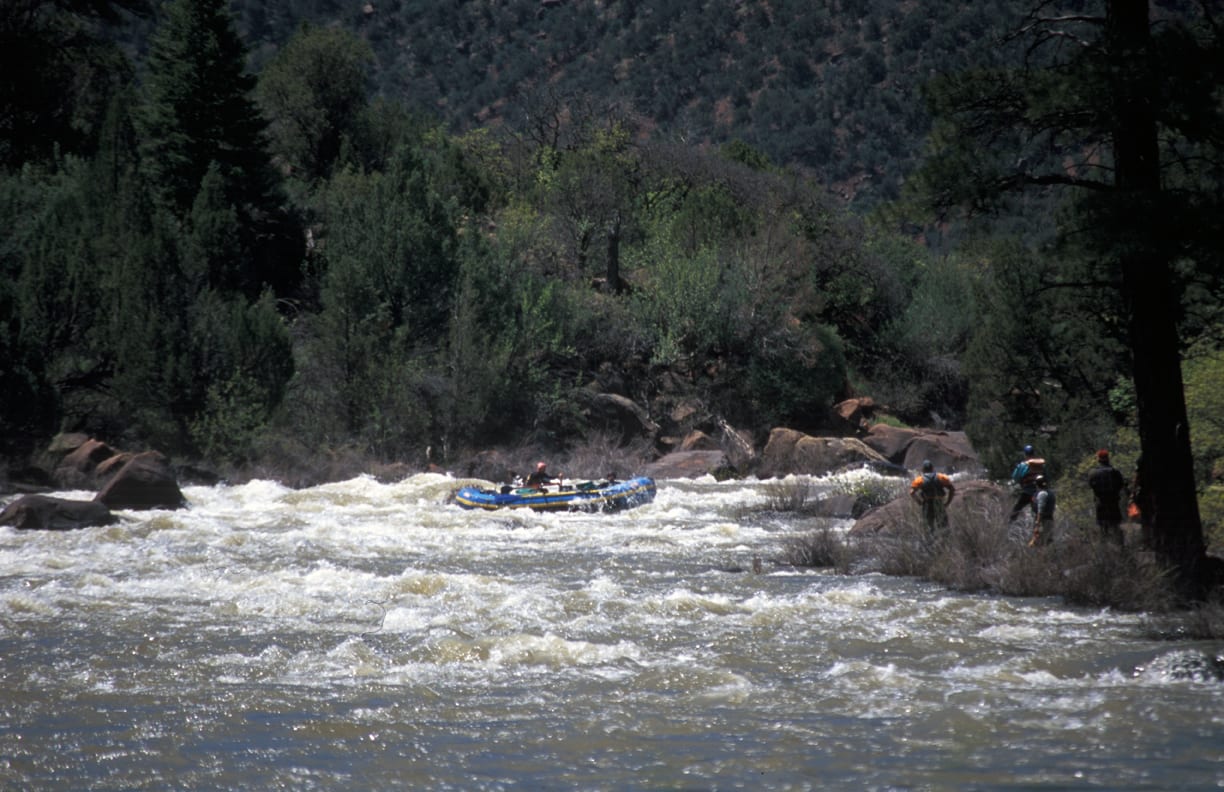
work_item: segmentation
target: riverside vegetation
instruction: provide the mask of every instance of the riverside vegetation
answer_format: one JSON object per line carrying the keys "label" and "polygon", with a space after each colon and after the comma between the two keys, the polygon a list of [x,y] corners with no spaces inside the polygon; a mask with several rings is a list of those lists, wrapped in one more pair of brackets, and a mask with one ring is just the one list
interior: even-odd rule
{"label": "riverside vegetation", "polygon": [[[977,505],[966,514],[951,520],[947,531],[930,540],[924,539],[916,510],[910,524],[889,532],[858,532],[835,528],[828,519],[812,517],[819,512],[818,488],[808,479],[789,479],[772,485],[760,510],[789,517],[799,526],[816,521],[816,528],[801,529],[784,542],[773,562],[782,565],[828,569],[847,575],[878,573],[923,578],[959,591],[1025,597],[1057,597],[1071,604],[1147,613],[1149,633],[1170,638],[1209,640],[1224,638],[1224,603],[1216,597],[1186,610],[1177,600],[1172,571],[1138,546],[1137,526],[1130,526],[1125,547],[1103,539],[1093,520],[1065,516],[1089,514],[1073,498],[1055,522],[1055,547],[1035,550],[1026,544],[1032,529],[1024,518],[1008,526],[1009,499]],[[902,480],[868,479],[839,489],[852,491],[866,509],[906,496],[908,485]]]}
{"label": "riverside vegetation", "polygon": [[[1209,3],[1080,3],[1065,17],[1043,2],[1018,15],[1009,3],[922,5],[847,1],[809,12],[806,4],[712,4],[711,13],[683,14],[684,3],[661,3],[639,18],[636,4],[560,4],[560,14],[596,14],[580,25],[531,4],[466,5],[445,21],[411,4],[358,19],[327,19],[325,1],[277,11],[262,3],[186,2],[15,0],[0,29],[5,127],[0,143],[0,204],[9,229],[0,242],[0,451],[19,464],[58,430],[86,431],[121,447],[153,447],[232,476],[263,475],[305,482],[390,462],[453,464],[486,447],[536,448],[559,460],[609,445],[645,456],[665,451],[690,430],[730,425],[759,438],[773,426],[825,431],[831,405],[847,395],[870,394],[900,422],[965,428],[994,476],[1004,476],[1021,444],[1038,441],[1062,492],[1073,491],[1080,462],[1107,445],[1121,467],[1144,453],[1159,460],[1151,486],[1164,494],[1158,552],[1189,582],[1224,524],[1220,414],[1222,276],[1221,31]],[[645,412],[653,429],[606,405],[609,393]],[[494,29],[507,47],[473,46]],[[407,24],[434,18],[437,37]],[[1154,107],[1152,118],[1124,116],[1132,107]]]}

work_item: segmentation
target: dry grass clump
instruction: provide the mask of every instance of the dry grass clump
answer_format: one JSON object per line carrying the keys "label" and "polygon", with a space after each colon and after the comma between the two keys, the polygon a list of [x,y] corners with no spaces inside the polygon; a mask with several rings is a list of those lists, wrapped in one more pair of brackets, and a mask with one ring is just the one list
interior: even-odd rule
{"label": "dry grass clump", "polygon": [[810,516],[825,515],[821,505],[827,499],[848,496],[853,499],[853,514],[860,515],[869,509],[889,502],[905,492],[907,483],[899,479],[874,476],[865,476],[861,478],[847,478],[839,480],[830,487],[822,487],[814,480],[803,476],[771,481],[764,485],[763,490],[765,497],[763,504],[747,511],[763,511]]}
{"label": "dry grass clump", "polygon": [[765,496],[764,510],[774,512],[808,514],[814,513],[819,499],[818,491],[811,479],[801,478],[790,478],[782,480],[770,481],[762,488]]}
{"label": "dry grass clump", "polygon": [[494,480],[510,480],[516,475],[525,476],[534,471],[537,462],[544,460],[551,475],[563,475],[566,480],[601,479],[611,475],[623,479],[638,475],[641,469],[652,456],[650,444],[644,441],[622,445],[617,437],[596,433],[582,443],[561,451],[549,451],[537,446],[520,447],[496,456],[498,471],[481,470],[477,473]]}
{"label": "dry grass clump", "polygon": [[[1164,613],[1175,609],[1176,599],[1168,570],[1161,568],[1150,554],[1101,540],[1094,526],[1087,532],[1064,522],[1056,524],[1055,541],[1046,547],[1028,547],[1028,531],[1008,527],[1002,507],[986,506],[951,520],[947,530],[928,537],[917,524],[866,536],[844,535],[828,529],[788,540],[783,562],[805,566],[834,567],[840,570],[918,577],[938,582],[960,591],[988,591],[1011,596],[1059,596],[1070,604],[1109,607],[1135,612]],[[1186,632],[1224,634],[1224,606],[1212,611],[1201,611],[1197,617],[1203,623],[1182,627]]]}
{"label": "dry grass clump", "polygon": [[850,557],[844,535],[827,524],[804,535],[791,537],[785,542],[780,563],[792,566],[820,568],[832,568],[847,574],[850,570],[848,564]]}
{"label": "dry grass clump", "polygon": [[864,473],[864,475],[843,477],[835,485],[831,491],[830,495],[848,495],[854,498],[856,506],[856,514],[860,514],[872,508],[884,505],[897,498],[909,494],[909,481],[903,478],[872,475]]}
{"label": "dry grass clump", "polygon": [[590,436],[583,444],[569,448],[562,462],[558,464],[550,463],[550,469],[564,472],[567,478],[597,479],[612,475],[622,479],[636,476],[652,454],[650,442],[643,440],[626,445],[621,444],[618,437],[604,434]]}

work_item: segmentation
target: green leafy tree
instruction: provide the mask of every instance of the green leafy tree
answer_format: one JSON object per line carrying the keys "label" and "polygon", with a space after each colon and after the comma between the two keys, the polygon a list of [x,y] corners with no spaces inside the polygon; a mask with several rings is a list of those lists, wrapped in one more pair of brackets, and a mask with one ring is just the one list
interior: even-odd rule
{"label": "green leafy tree", "polygon": [[328,175],[340,155],[343,141],[350,138],[367,101],[367,84],[374,57],[367,43],[341,28],[304,26],[263,70],[259,78],[257,93],[259,104],[269,121],[269,146],[272,153],[295,177],[309,184]]}
{"label": "green leafy tree", "polygon": [[358,438],[387,454],[409,443],[427,440],[432,429],[428,406],[438,388],[428,377],[428,360],[443,347],[459,270],[457,256],[457,205],[439,180],[435,157],[424,140],[400,144],[386,172],[360,172],[346,167],[329,180],[318,204],[322,230],[316,259],[320,274],[320,313],[309,322],[312,329],[303,357],[303,368],[296,387],[313,401],[337,436]]}
{"label": "green leafy tree", "polygon": [[47,349],[39,343],[43,331],[29,327],[26,302],[29,298],[22,283],[25,264],[32,241],[41,230],[36,220],[40,206],[46,199],[33,173],[27,171],[19,174],[0,174],[0,214],[10,219],[9,233],[0,237],[0,454],[14,454],[28,452],[37,441],[52,431],[57,414],[56,394],[49,380],[47,369]]}
{"label": "green leafy tree", "polygon": [[935,153],[925,170],[925,183],[938,204],[993,208],[1006,193],[1033,187],[1066,188],[1078,191],[1066,228],[1103,268],[1102,279],[1113,279],[1129,346],[1142,451],[1150,466],[1155,550],[1175,568],[1189,593],[1201,582],[1205,559],[1180,367],[1178,272],[1186,268],[1203,276],[1218,270],[1219,246],[1213,244],[1221,201],[1218,168],[1221,143],[1221,37],[1206,5],[1172,14],[1155,30],[1147,0],[1087,4],[1063,15],[1051,2],[1036,6],[1023,32],[1028,49],[1026,67],[955,75],[934,93],[936,115],[943,121],[934,138]]}
{"label": "green leafy tree", "polygon": [[192,441],[209,459],[242,463],[252,458],[256,442],[282,398],[294,369],[290,335],[270,292],[254,303],[240,297],[225,297],[209,289],[193,301],[191,323],[191,356],[194,375],[191,385],[198,405],[192,409],[188,426]]}

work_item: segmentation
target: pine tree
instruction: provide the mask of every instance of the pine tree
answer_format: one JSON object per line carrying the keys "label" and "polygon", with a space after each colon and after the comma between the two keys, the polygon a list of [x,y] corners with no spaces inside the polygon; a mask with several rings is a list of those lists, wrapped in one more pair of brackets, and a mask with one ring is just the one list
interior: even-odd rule
{"label": "pine tree", "polygon": [[148,175],[162,202],[181,217],[190,210],[205,175],[213,161],[218,163],[230,202],[258,207],[267,206],[273,185],[268,159],[262,143],[264,124],[251,97],[256,80],[245,72],[245,48],[233,26],[232,18],[225,0],[173,0],[164,6],[162,19],[152,39],[147,64],[147,100],[141,120],[142,152]]}
{"label": "pine tree", "polygon": [[220,197],[210,196],[208,204],[233,207],[237,218],[236,234],[245,263],[238,283],[246,295],[254,300],[268,284],[283,294],[296,287],[301,246],[281,206],[277,177],[264,146],[265,123],[252,99],[255,79],[245,71],[245,48],[234,27],[228,4],[222,0],[172,0],[163,8],[163,18],[151,41],[146,80],[146,100],[140,119],[142,166],[160,206],[187,223],[210,168],[215,168],[220,180]]}

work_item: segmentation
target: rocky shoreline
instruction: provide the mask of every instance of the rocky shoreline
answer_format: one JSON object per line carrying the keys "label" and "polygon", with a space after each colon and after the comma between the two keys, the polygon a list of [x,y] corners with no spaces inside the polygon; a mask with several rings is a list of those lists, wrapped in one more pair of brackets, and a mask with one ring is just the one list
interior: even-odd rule
{"label": "rocky shoreline", "polygon": [[[820,476],[865,466],[885,475],[908,476],[929,458],[941,472],[980,475],[983,466],[963,432],[903,428],[859,420],[853,436],[815,436],[787,428],[774,428],[759,449],[748,434],[723,423],[713,435],[693,430],[670,451],[653,459],[623,460],[621,466],[636,466],[619,475],[644,475],[659,479],[694,478],[698,477],[775,479],[793,475]],[[57,435],[30,463],[11,467],[0,481],[0,495],[20,495],[0,513],[0,523],[21,529],[64,530],[111,523],[115,509],[179,509],[187,505],[179,483],[214,485],[223,477],[197,466],[175,465],[158,450],[122,451],[83,433]],[[332,480],[363,473],[385,481],[396,481],[417,473],[433,471],[494,481],[505,480],[537,453],[532,449],[480,451],[445,470],[427,459],[421,464],[363,462],[349,458],[345,464],[328,466]],[[310,486],[330,480],[327,475],[299,476],[287,486]],[[91,500],[53,497],[48,493],[81,490],[97,492]],[[264,471],[247,471],[247,478],[279,478]],[[571,474],[597,476],[604,472],[570,469]]]}

